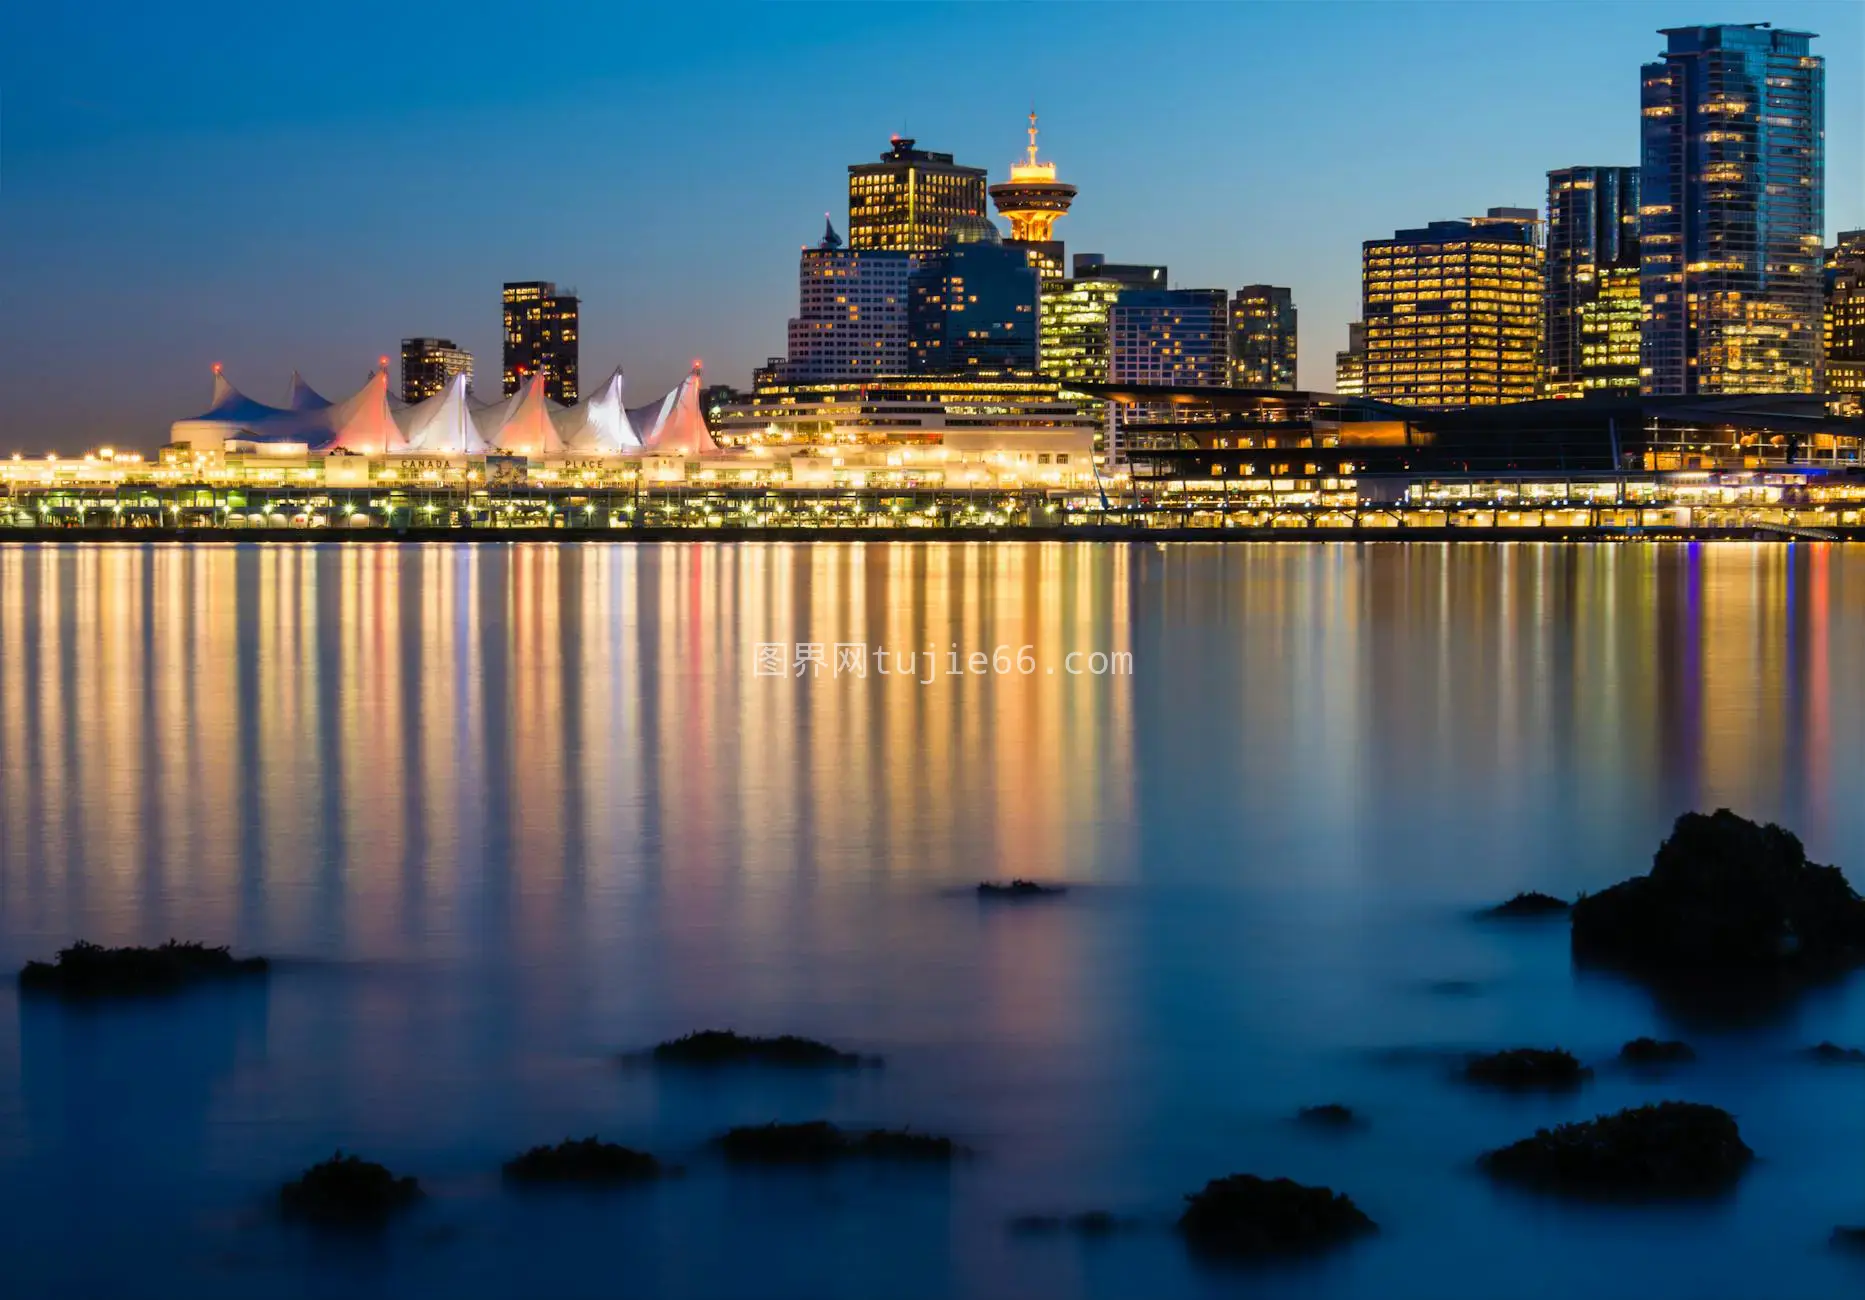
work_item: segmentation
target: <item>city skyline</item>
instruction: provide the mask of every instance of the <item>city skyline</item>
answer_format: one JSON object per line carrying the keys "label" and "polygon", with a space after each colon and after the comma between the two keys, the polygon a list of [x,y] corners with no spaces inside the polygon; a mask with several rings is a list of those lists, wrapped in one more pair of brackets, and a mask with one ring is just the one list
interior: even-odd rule
{"label": "city skyline", "polygon": [[[27,450],[73,450],[105,440],[152,446],[168,420],[203,406],[209,363],[220,361],[258,398],[280,399],[290,357],[316,388],[346,391],[403,337],[446,336],[480,357],[496,355],[495,295],[504,281],[553,276],[583,296],[582,352],[592,375],[620,363],[647,389],[669,388],[697,355],[711,380],[744,385],[754,365],[782,352],[795,303],[795,256],[840,206],[849,164],[875,158],[895,131],[1003,182],[1020,152],[1031,100],[1042,115],[1042,155],[1080,192],[1062,229],[1070,250],[1171,267],[1175,288],[1287,284],[1301,313],[1300,387],[1325,389],[1358,307],[1361,242],[1446,217],[1541,203],[1549,169],[1637,163],[1639,69],[1663,49],[1660,26],[1754,20],[1814,31],[1828,66],[1826,238],[1865,224],[1861,177],[1861,16],[1856,6],[1801,2],[1736,16],[1680,4],[1356,7],[1251,5],[1204,11],[1218,38],[1175,50],[1187,73],[1105,96],[1091,53],[1117,31],[1139,60],[1158,38],[1120,10],[941,9],[930,27],[922,6],[866,11],[858,24],[819,9],[721,10],[703,57],[629,81],[638,61],[554,63],[557,84],[517,72],[494,87],[443,88],[426,60],[394,94],[344,72],[307,103],[296,83],[308,55],[356,40],[340,10],[318,15],[291,55],[253,15],[149,42],[135,20],[101,35],[53,14],[8,53],[7,295],[36,309],[11,315],[0,342],[0,385],[17,422],[6,442]],[[907,76],[876,83],[845,64],[887,47],[910,66],[976,59],[965,94],[930,93]],[[268,61],[235,111],[187,79],[202,61],[248,55],[270,42]],[[733,70],[778,58],[798,74],[771,114],[750,113]],[[1053,56],[1002,82],[986,76],[994,42],[1008,46],[1035,30]],[[542,117],[561,121],[561,138],[525,145],[526,166],[490,168],[477,160]],[[1405,94],[1343,93],[1387,59],[1406,58]],[[1274,52],[1325,39],[1338,75],[1316,80]],[[1558,107],[1539,113],[1521,87],[1537,77],[1560,92]],[[480,34],[469,13],[457,31],[423,31],[444,50]],[[371,15],[371,47],[390,48],[398,18]],[[717,203],[718,186],[743,186],[749,202]],[[670,19],[630,19],[644,42]],[[450,208],[435,201],[451,178],[462,198]],[[1455,13],[1457,42],[1430,40]],[[1220,65],[1235,78],[1214,82],[1196,71]],[[44,85],[38,66],[61,69],[59,85]],[[106,359],[121,385],[97,384]]]}

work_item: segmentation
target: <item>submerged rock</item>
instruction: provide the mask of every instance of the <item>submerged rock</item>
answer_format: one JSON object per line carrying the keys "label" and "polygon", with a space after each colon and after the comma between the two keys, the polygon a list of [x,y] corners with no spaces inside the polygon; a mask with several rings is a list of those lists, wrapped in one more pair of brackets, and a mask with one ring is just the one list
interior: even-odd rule
{"label": "submerged rock", "polygon": [[265,973],[270,965],[264,957],[234,958],[226,946],[213,947],[197,942],[181,942],[171,939],[157,948],[133,947],[108,948],[81,940],[60,951],[53,962],[29,961],[19,974],[21,991],[51,993],[68,997],[109,996],[169,992],[200,982]]}
{"label": "submerged rock", "polygon": [[717,1142],[728,1160],[751,1163],[813,1164],[851,1158],[937,1162],[949,1162],[963,1152],[950,1138],[906,1130],[876,1130],[850,1135],[826,1120],[797,1123],[773,1123],[729,1129]]}
{"label": "submerged rock", "polygon": [[1540,892],[1529,891],[1518,893],[1508,900],[1484,910],[1482,916],[1499,919],[1543,917],[1568,913],[1572,905],[1565,900]]}
{"label": "submerged rock", "polygon": [[1471,1082],[1512,1089],[1555,1088],[1577,1088],[1594,1073],[1570,1053],[1562,1049],[1517,1048],[1469,1057],[1465,1064],[1462,1077]]}
{"label": "submerged rock", "polygon": [[1067,892],[1066,886],[1044,884],[1026,879],[1016,878],[1007,883],[986,881],[978,884],[975,889],[980,898],[995,899],[1023,899],[1060,896]]}
{"label": "submerged rock", "polygon": [[1733,1187],[1754,1157],[1731,1115],[1713,1106],[1683,1102],[1666,1102],[1625,1110],[1589,1121],[1563,1124],[1484,1155],[1480,1163],[1492,1176],[1502,1179],[1569,1194],[1644,1197],[1703,1195]]}
{"label": "submerged rock", "polygon": [[1137,1225],[1137,1220],[1116,1215],[1107,1210],[1092,1210],[1068,1215],[1054,1214],[1026,1214],[1013,1217],[1008,1223],[1012,1232],[1021,1235],[1046,1235],[1059,1233],[1065,1230],[1087,1237],[1107,1236]]}
{"label": "submerged rock", "polygon": [[652,1050],[651,1059],[658,1064],[699,1066],[756,1065],[815,1068],[834,1067],[851,1068],[867,1064],[879,1064],[879,1058],[843,1051],[825,1043],[792,1035],[761,1037],[743,1035],[727,1030],[704,1030],[659,1044]]}
{"label": "submerged rock", "polygon": [[1775,824],[1760,825],[1721,808],[1711,815],[1684,813],[1657,852],[1650,872],[1580,899],[1573,907],[1572,947],[1578,957],[1655,975],[1828,969],[1865,960],[1865,903],[1837,868],[1808,862],[1799,838]]}
{"label": "submerged rock", "polygon": [[1693,1062],[1696,1058],[1696,1053],[1687,1043],[1671,1040],[1659,1040],[1649,1037],[1639,1037],[1624,1044],[1619,1053],[1619,1059],[1622,1063],[1639,1066],[1652,1066]]}
{"label": "submerged rock", "polygon": [[1807,1049],[1805,1054],[1817,1063],[1824,1064],[1865,1064],[1865,1050],[1851,1047],[1843,1047],[1829,1041],[1823,1041],[1815,1046]]}
{"label": "submerged rock", "polygon": [[1246,1259],[1319,1250],[1377,1231],[1376,1224],[1345,1195],[1324,1187],[1303,1186],[1285,1178],[1267,1180],[1251,1175],[1235,1175],[1210,1181],[1202,1191],[1186,1196],[1187,1205],[1177,1226],[1195,1252],[1215,1256]]}
{"label": "submerged rock", "polygon": [[1834,1228],[1831,1238],[1832,1244],[1838,1248],[1861,1252],[1865,1252],[1865,1226],[1850,1227],[1842,1226]]}
{"label": "submerged rock", "polygon": [[278,1203],[285,1217],[327,1227],[378,1228],[397,1212],[417,1202],[423,1195],[415,1178],[406,1176],[398,1177],[385,1167],[338,1150],[332,1158],[309,1168],[298,1178],[281,1186]]}
{"label": "submerged rock", "polygon": [[1360,1122],[1351,1107],[1338,1103],[1326,1103],[1302,1107],[1297,1114],[1297,1122],[1314,1127],[1336,1129],[1354,1127]]}
{"label": "submerged rock", "polygon": [[503,1164],[503,1176],[508,1181],[531,1184],[562,1183],[611,1184],[652,1180],[661,1176],[663,1168],[655,1156],[592,1137],[578,1140],[566,1140],[554,1146],[537,1146]]}

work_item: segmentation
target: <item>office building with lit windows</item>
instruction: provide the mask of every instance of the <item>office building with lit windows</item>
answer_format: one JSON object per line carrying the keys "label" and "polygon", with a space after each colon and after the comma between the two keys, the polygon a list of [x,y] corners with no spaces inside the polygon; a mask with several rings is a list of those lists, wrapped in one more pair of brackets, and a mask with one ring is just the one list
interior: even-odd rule
{"label": "office building with lit windows", "polygon": [[908,281],[908,373],[912,375],[974,375],[1035,376],[1039,360],[1039,277],[1022,248],[1006,245],[994,224],[983,216],[955,221],[942,248],[919,256]]}
{"label": "office building with lit windows", "polygon": [[1840,233],[1837,245],[1827,253],[1825,274],[1824,337],[1826,391],[1834,393],[1865,394],[1865,229]]}
{"label": "office building with lit windows", "polygon": [[1640,299],[1638,171],[1635,167],[1568,167],[1548,172],[1548,212],[1543,309],[1543,395],[1554,397],[1579,397],[1590,391],[1604,389],[1637,392],[1639,379]]}
{"label": "office building with lit windows", "polygon": [[1335,393],[1342,396],[1364,396],[1366,389],[1366,327],[1364,322],[1356,321],[1348,325],[1348,349],[1335,352]]}
{"label": "office building with lit windows", "polygon": [[1297,315],[1290,288],[1266,285],[1251,285],[1238,290],[1230,304],[1230,384],[1235,387],[1292,392],[1296,386],[1297,356]]}
{"label": "office building with lit windows", "polygon": [[1541,256],[1537,211],[1494,207],[1484,217],[1438,222],[1363,244],[1363,317],[1366,328],[1366,397],[1396,404],[1441,409],[1525,401],[1536,397],[1541,328]]}
{"label": "office building with lit windows", "polygon": [[1824,219],[1824,62],[1810,52],[1814,34],[1747,24],[1663,29],[1669,43],[1661,61],[1643,65],[1641,79],[1641,390],[1650,395],[1816,392],[1821,384],[1821,273]]}
{"label": "office building with lit windows", "polygon": [[954,164],[953,155],[916,149],[914,139],[895,136],[877,162],[849,165],[849,246],[854,249],[882,249],[913,253],[935,251],[943,246],[948,230],[957,220],[986,217],[986,170]]}
{"label": "office building with lit windows", "polygon": [[518,393],[530,375],[544,374],[546,397],[561,404],[572,405],[578,401],[579,301],[574,294],[560,294],[553,282],[507,282],[503,287],[503,342],[502,391],[507,397]]}
{"label": "office building with lit windows", "polygon": [[451,339],[421,337],[402,339],[400,400],[409,405],[417,404],[444,391],[454,376],[465,375],[470,390],[474,367],[472,354],[458,348]]}
{"label": "office building with lit windows", "polygon": [[1064,279],[1046,279],[1041,283],[1039,368],[1043,375],[1063,381],[1105,382],[1108,376],[1110,313],[1121,292],[1136,289],[1165,289],[1169,280],[1166,266],[1108,263],[1101,254],[1076,254],[1073,263],[1074,276]]}
{"label": "office building with lit windows", "polygon": [[826,223],[824,236],[815,247],[803,249],[799,261],[799,312],[788,324],[788,354],[775,373],[785,383],[806,383],[905,374],[908,367],[908,314],[909,276],[916,263],[913,255],[890,250],[846,248],[831,224]]}
{"label": "office building with lit windows", "polygon": [[[1122,291],[1109,314],[1109,384],[1152,387],[1206,387],[1227,385],[1229,373],[1229,330],[1227,293],[1221,289],[1149,289]],[[1123,464],[1132,451],[1151,444],[1152,434],[1132,427],[1155,424],[1171,415],[1169,408],[1143,402],[1113,411],[1105,446],[1111,461]]]}

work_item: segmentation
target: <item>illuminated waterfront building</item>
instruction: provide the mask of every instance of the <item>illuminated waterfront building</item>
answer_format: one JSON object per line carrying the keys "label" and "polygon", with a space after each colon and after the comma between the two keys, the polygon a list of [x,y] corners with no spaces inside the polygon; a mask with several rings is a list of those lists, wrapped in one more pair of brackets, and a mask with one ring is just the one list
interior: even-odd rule
{"label": "illuminated waterfront building", "polygon": [[909,277],[907,373],[916,375],[955,374],[1035,376],[1039,357],[1039,277],[1023,249],[1006,245],[992,221],[981,216],[954,221],[942,248],[920,256]]}
{"label": "illuminated waterfront building", "polygon": [[[1109,384],[1134,386],[1199,387],[1227,385],[1229,372],[1229,332],[1226,291],[1222,290],[1124,290],[1116,300],[1109,317]],[[1130,431],[1129,426],[1153,423],[1168,414],[1165,409],[1142,403],[1114,410],[1105,447],[1114,463],[1123,463],[1130,451],[1147,442],[1147,435]]]}
{"label": "illuminated waterfront building", "polygon": [[1092,415],[1083,415],[1081,402],[1055,382],[1040,378],[983,378],[956,376],[897,376],[865,382],[771,383],[721,408],[716,421],[721,436],[729,444],[747,446],[782,444],[923,444],[940,442],[948,432],[987,430],[1038,435],[1060,430],[1093,432],[1098,424]]}
{"label": "illuminated waterfront building", "polygon": [[1335,353],[1335,392],[1342,396],[1364,396],[1366,389],[1366,327],[1364,322],[1356,321],[1348,325],[1349,347]]}
{"label": "illuminated waterfront building", "polygon": [[1594,389],[1637,391],[1639,383],[1640,308],[1638,232],[1639,216],[1638,170],[1632,167],[1573,167],[1549,171],[1542,380],[1545,396],[1579,397]]}
{"label": "illuminated waterfront building", "polygon": [[1076,187],[1058,180],[1054,163],[1037,161],[1037,114],[1033,111],[1029,114],[1028,143],[1026,160],[1012,165],[1010,181],[991,186],[988,192],[1000,215],[1011,224],[1009,244],[1026,248],[1031,254],[1031,262],[1045,279],[1062,279],[1064,262],[1064,243],[1053,238],[1054,223],[1068,211],[1077,192]]}
{"label": "illuminated waterfront building", "polygon": [[1070,380],[1105,381],[1109,373],[1109,314],[1123,289],[1165,288],[1168,282],[1166,266],[1109,264],[1101,254],[1075,254],[1072,278],[1043,280],[1041,287],[1040,373],[1065,382]]}
{"label": "illuminated waterfront building", "polygon": [[509,397],[519,392],[529,376],[543,374],[547,398],[561,404],[574,404],[578,399],[579,301],[574,294],[559,294],[553,282],[507,282],[503,288],[503,342],[502,392]]}
{"label": "illuminated waterfront building", "polygon": [[1233,387],[1291,391],[1296,387],[1297,355],[1297,315],[1290,288],[1265,285],[1251,285],[1238,290],[1230,305],[1230,382]]}
{"label": "illuminated waterfront building", "polygon": [[826,222],[824,238],[813,248],[802,250],[799,269],[799,310],[788,326],[788,355],[776,372],[784,382],[812,382],[902,374],[908,369],[908,278],[916,263],[912,255],[885,249],[846,249],[831,225]]}
{"label": "illuminated waterfront building", "polygon": [[1444,409],[1530,400],[1536,395],[1541,317],[1541,249],[1538,238],[1538,213],[1527,209],[1493,208],[1484,217],[1438,222],[1363,244],[1363,316],[1366,327],[1366,397],[1399,404]]}
{"label": "illuminated waterfront building", "polygon": [[915,149],[914,139],[893,136],[890,149],[877,162],[849,165],[849,246],[855,250],[882,249],[913,253],[935,251],[944,244],[947,232],[955,221],[986,216],[986,170],[954,164],[952,155]]}
{"label": "illuminated waterfront building", "polygon": [[1749,24],[1663,29],[1669,43],[1662,60],[1641,68],[1641,388],[1647,394],[1814,392],[1820,387],[1821,280],[1824,216],[1824,62],[1809,51],[1813,34]]}
{"label": "illuminated waterfront building", "polygon": [[1865,230],[1842,232],[1835,247],[1827,255],[1824,333],[1826,391],[1836,393],[1865,394]]}
{"label": "illuminated waterfront building", "polygon": [[410,406],[442,392],[455,375],[464,375],[470,390],[474,366],[471,354],[458,348],[451,339],[429,338],[404,338],[401,343],[401,400]]}

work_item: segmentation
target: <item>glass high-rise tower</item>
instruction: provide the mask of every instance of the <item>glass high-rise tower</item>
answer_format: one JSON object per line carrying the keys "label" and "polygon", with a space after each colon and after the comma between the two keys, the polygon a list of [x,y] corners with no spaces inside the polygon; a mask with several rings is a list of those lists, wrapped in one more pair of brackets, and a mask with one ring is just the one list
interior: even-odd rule
{"label": "glass high-rise tower", "polygon": [[1821,384],[1821,266],[1823,254],[1824,61],[1809,52],[1814,34],[1748,24],[1663,29],[1669,43],[1661,61],[1643,66],[1641,86],[1641,390],[1648,394],[1812,392]]}
{"label": "glass high-rise tower", "polygon": [[1578,397],[1592,390],[1638,392],[1640,351],[1639,174],[1635,167],[1568,167],[1548,172],[1548,224],[1543,305],[1543,390],[1547,396]]}

